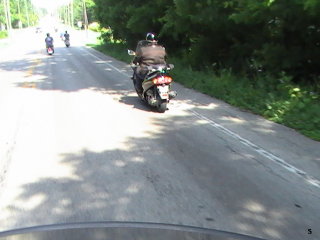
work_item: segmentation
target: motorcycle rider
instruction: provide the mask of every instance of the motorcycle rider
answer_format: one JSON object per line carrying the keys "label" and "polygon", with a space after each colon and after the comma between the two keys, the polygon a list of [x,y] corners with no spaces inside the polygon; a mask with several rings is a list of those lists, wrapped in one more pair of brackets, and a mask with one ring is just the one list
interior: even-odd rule
{"label": "motorcycle rider", "polygon": [[70,40],[70,36],[68,32],[66,30],[64,35],[63,35],[65,40]]}
{"label": "motorcycle rider", "polygon": [[[148,72],[146,67],[148,66],[160,64],[166,64],[166,52],[164,47],[158,44],[155,34],[151,33],[147,33],[146,40],[142,40],[138,42],[136,49],[136,54],[132,62],[134,64],[139,65],[135,69],[134,74],[132,78],[134,81],[137,90],[141,93],[143,92],[142,83]],[[168,94],[173,97],[174,94]]]}
{"label": "motorcycle rider", "polygon": [[46,35],[47,37],[45,39],[46,47],[48,50],[49,47],[53,48],[53,39],[48,32]]}

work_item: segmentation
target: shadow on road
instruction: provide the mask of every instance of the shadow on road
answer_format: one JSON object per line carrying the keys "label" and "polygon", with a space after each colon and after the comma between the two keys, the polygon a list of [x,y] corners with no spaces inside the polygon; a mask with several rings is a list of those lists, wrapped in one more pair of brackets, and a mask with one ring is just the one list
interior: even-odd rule
{"label": "shadow on road", "polygon": [[[273,239],[306,239],[305,230],[313,226],[302,225],[301,229],[297,229],[301,220],[301,212],[307,207],[312,214],[313,206],[303,206],[299,208],[295,205],[301,197],[297,192],[291,192],[286,181],[274,175],[271,170],[267,172],[262,164],[256,160],[254,154],[248,154],[236,143],[232,144],[211,128],[210,124],[199,121],[189,112],[183,112],[181,116],[158,114],[149,118],[153,125],[159,127],[145,132],[143,137],[129,137],[125,139],[123,147],[111,149],[106,145],[105,150],[97,152],[87,149],[71,152],[61,153],[57,162],[61,167],[71,169],[71,173],[62,177],[48,177],[44,176],[33,182],[23,185],[19,194],[12,199],[12,203],[5,207],[2,217],[7,227],[13,228],[58,223],[93,221],[128,221],[157,222],[190,225],[213,228]],[[39,61],[34,59],[33,54],[17,61],[0,62],[1,71],[22,72],[24,77],[14,84],[19,87],[36,89],[46,91],[60,91],[67,94],[83,90],[89,90],[109,95],[119,102],[144,111],[151,111],[134,95],[131,82],[113,69],[94,62],[80,48],[74,47],[69,49],[57,48],[55,56],[38,55]],[[309,224],[316,224],[316,214],[310,216]],[[191,106],[191,110],[201,110],[201,107]],[[72,55],[65,55],[66,50]]]}
{"label": "shadow on road", "polygon": [[137,109],[145,111],[155,111],[155,109],[153,108],[151,108],[137,96],[130,96],[126,95],[128,96],[121,96],[119,102],[129,105],[133,106],[136,110]]}
{"label": "shadow on road", "polygon": [[[159,129],[146,131],[144,137],[128,137],[122,147],[97,152],[85,149],[74,152],[61,153],[57,163],[64,168],[71,169],[70,174],[63,177],[43,177],[33,182],[21,186],[21,191],[6,208],[2,216],[6,218],[6,223],[10,228],[49,224],[91,221],[125,221],[156,222],[189,225],[212,228],[263,237],[267,239],[303,239],[305,224],[299,229],[295,229],[300,220],[300,213],[306,206],[299,209],[288,199],[300,197],[286,188],[286,182],[271,176],[259,165],[251,168],[246,165],[258,165],[251,157],[235,153],[231,147],[227,152],[222,147],[227,143],[217,134],[215,142],[207,142],[207,136],[214,133],[207,124],[195,122],[193,116],[172,116],[165,119],[155,117],[151,119]],[[269,192],[270,188],[278,194],[274,195]],[[195,151],[194,143],[201,147]],[[281,196],[292,196],[288,198],[281,199]],[[250,177],[259,175],[254,180]]]}

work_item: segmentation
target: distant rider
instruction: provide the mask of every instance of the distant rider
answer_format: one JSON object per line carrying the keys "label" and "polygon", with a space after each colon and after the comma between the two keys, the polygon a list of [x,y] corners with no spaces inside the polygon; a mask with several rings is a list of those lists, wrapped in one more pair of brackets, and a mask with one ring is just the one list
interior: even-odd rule
{"label": "distant rider", "polygon": [[53,38],[49,35],[51,34],[47,33],[47,37],[45,38],[46,48],[50,48],[49,47],[53,48]]}
{"label": "distant rider", "polygon": [[64,39],[66,40],[70,40],[70,36],[68,32],[66,31],[65,30]]}

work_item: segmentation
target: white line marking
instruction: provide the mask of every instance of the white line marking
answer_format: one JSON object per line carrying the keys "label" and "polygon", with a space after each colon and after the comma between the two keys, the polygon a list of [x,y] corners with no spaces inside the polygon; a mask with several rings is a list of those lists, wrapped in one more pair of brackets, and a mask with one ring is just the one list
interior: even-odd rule
{"label": "white line marking", "polygon": [[[118,72],[122,74],[127,77],[132,77],[119,69],[110,64],[106,62],[104,63]],[[105,61],[104,60],[91,53],[90,51],[86,49],[86,51],[88,54],[101,61]]]}
{"label": "white line marking", "polygon": [[[200,119],[207,121],[212,126],[230,136],[238,140],[243,144],[260,154],[262,156],[278,164],[287,170],[303,178],[309,183],[316,187],[320,188],[320,181],[312,176],[288,163],[284,160],[280,158],[258,146],[246,139],[226,128],[210,119],[192,110],[186,110],[192,113]],[[118,72],[126,76],[126,77],[130,77],[130,76],[119,69],[110,64],[106,62],[105,64],[106,64]],[[87,53],[97,59],[101,61],[105,61],[104,60],[98,57],[86,50]]]}
{"label": "white line marking", "polygon": [[320,188],[320,181],[317,179],[309,175],[305,172],[297,168],[271,153],[258,146],[246,139],[217,123],[200,114],[195,111],[191,110],[187,110],[191,112],[200,119],[207,121],[212,126],[230,136],[238,140],[243,144],[247,146],[261,155],[278,164],[283,167],[287,170],[298,175],[299,176],[303,178],[309,183],[316,187]]}

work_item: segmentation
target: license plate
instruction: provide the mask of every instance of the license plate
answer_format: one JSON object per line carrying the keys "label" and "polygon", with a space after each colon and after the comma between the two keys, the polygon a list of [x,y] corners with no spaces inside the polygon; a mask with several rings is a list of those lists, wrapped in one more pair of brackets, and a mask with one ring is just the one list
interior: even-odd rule
{"label": "license plate", "polygon": [[169,91],[169,86],[167,85],[163,86],[158,86],[157,89],[158,87],[159,94],[162,100],[163,99],[168,99],[169,97],[168,93]]}

